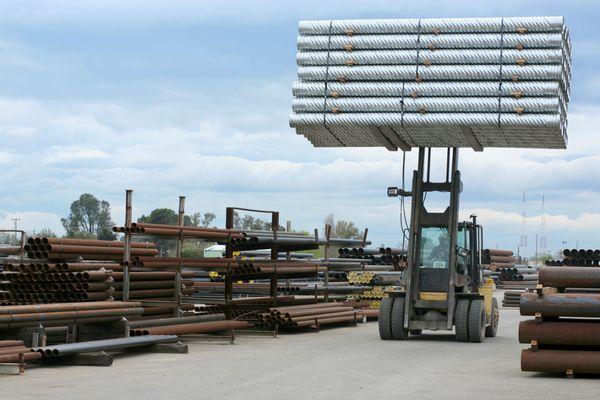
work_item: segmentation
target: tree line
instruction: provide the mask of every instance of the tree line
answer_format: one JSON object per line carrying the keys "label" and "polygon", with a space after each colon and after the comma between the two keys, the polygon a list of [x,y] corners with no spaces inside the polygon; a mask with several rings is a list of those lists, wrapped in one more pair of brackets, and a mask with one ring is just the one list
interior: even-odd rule
{"label": "tree line", "polygon": [[[84,193],[76,200],[71,203],[68,216],[60,219],[65,232],[64,237],[71,238],[113,240],[117,238],[111,227],[116,225],[112,220],[110,203],[105,200],[100,200],[90,193]],[[361,238],[362,234],[352,221],[341,220],[335,221],[332,214],[325,219],[325,224],[332,225],[332,237],[349,238]],[[176,225],[178,220],[178,215],[174,210],[167,208],[158,208],[153,210],[147,215],[143,215],[136,220],[142,223],[165,224]],[[246,230],[272,230],[271,221],[266,221],[248,214],[240,215],[236,210],[233,223],[235,229]],[[184,225],[194,227],[211,227],[216,218],[215,214],[211,212],[201,213],[197,212],[191,215],[184,215]],[[55,233],[46,228],[36,232],[36,236],[57,237]],[[169,248],[174,246],[166,244],[174,240],[158,240],[159,244]],[[285,231],[285,227],[279,226],[279,231]]]}

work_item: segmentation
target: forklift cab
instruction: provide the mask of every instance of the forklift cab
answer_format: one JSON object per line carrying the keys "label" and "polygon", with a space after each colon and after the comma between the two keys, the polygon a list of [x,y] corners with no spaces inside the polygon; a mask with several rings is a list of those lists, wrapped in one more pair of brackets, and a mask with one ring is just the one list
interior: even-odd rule
{"label": "forklift cab", "polygon": [[481,227],[476,224],[476,217],[471,215],[472,221],[459,222],[457,232],[457,243],[455,249],[451,249],[450,235],[446,226],[440,227],[421,227],[419,257],[419,270],[418,289],[421,294],[420,298],[427,297],[436,297],[427,293],[447,293],[448,287],[449,275],[451,271],[450,262],[450,251],[456,251],[456,277],[464,277],[457,279],[457,286],[462,287],[466,286],[462,292],[476,292],[481,282],[481,278],[479,268],[480,244],[479,238],[482,232]]}

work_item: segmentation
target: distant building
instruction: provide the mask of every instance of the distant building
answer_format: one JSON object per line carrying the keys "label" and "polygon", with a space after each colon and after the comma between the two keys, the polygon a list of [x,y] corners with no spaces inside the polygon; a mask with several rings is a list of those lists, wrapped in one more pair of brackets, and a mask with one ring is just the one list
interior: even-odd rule
{"label": "distant building", "polygon": [[203,254],[205,258],[218,258],[222,257],[224,252],[225,252],[226,247],[225,245],[215,244],[215,245],[208,247],[203,250]]}

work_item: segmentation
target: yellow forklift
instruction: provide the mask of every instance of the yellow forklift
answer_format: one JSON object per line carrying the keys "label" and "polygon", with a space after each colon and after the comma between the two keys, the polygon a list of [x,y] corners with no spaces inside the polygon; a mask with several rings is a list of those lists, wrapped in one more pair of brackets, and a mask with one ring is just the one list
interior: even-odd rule
{"label": "yellow forklift", "polygon": [[[458,222],[459,198],[462,187],[458,166],[458,148],[447,149],[445,182],[430,182],[431,158],[431,148],[419,147],[418,166],[413,175],[411,192],[395,187],[388,188],[388,197],[402,196],[411,198],[411,214],[406,269],[399,289],[389,293],[389,297],[383,299],[379,311],[379,333],[382,340],[405,340],[411,335],[420,335],[423,330],[455,330],[457,342],[483,342],[484,338],[496,336],[499,319],[498,303],[493,297],[494,284],[491,278],[484,279],[481,267],[481,252],[483,229],[477,222],[476,216],[471,216],[471,221]],[[449,204],[443,212],[431,212],[426,209],[425,202],[427,194],[432,192],[449,193]]]}

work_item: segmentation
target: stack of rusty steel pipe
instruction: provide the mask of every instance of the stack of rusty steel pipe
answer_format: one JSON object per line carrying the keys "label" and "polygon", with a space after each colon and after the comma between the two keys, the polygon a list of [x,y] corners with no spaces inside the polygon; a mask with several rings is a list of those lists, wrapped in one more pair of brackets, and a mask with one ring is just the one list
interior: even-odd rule
{"label": "stack of rusty steel pipe", "polygon": [[30,348],[26,347],[23,341],[19,340],[0,340],[0,363],[17,363],[21,364],[41,358],[41,355],[37,353],[32,353]]}
{"label": "stack of rusty steel pipe", "polygon": [[[80,258],[91,260],[114,260],[119,261],[123,259],[124,253],[124,242],[116,241],[60,238],[36,237],[29,237],[24,248],[24,250],[28,258],[35,259],[58,260],[72,260]],[[155,243],[145,243],[135,242],[131,244],[131,254],[141,256],[154,256],[158,254]]]}
{"label": "stack of rusty steel pipe", "polygon": [[79,322],[92,322],[94,323],[112,321],[117,321],[123,318],[137,318],[141,317],[143,310],[140,302],[94,301],[86,303],[66,303],[44,304],[12,306],[6,306],[0,307],[0,330],[8,330],[18,328],[42,326],[46,327],[63,326],[70,325]]}
{"label": "stack of rusty steel pipe", "polygon": [[484,264],[485,268],[490,270],[495,271],[501,268],[511,268],[518,264],[518,260],[515,259],[513,251],[509,250],[493,249],[484,249],[482,253],[482,264]]}
{"label": "stack of rusty steel pipe", "polygon": [[513,307],[518,308],[520,305],[520,297],[522,293],[525,293],[525,291],[519,290],[506,290],[503,297],[502,304],[503,307]]}
{"label": "stack of rusty steel pipe", "polygon": [[380,265],[394,265],[402,267],[405,266],[406,258],[406,251],[398,248],[386,247],[382,247],[378,248],[363,248],[359,247],[349,248],[340,248],[338,252],[341,259],[365,260],[367,264]]}
{"label": "stack of rusty steel pipe", "polygon": [[221,274],[230,273],[234,275],[251,275],[269,274],[288,275],[315,274],[320,271],[324,270],[316,262],[293,260],[240,260],[232,258],[187,258],[165,257],[140,257],[136,256],[129,262],[129,266],[136,267],[166,269],[171,269],[180,267],[197,268],[209,271],[213,271]]}
{"label": "stack of rusty steel pipe", "polygon": [[295,328],[318,327],[322,325],[347,323],[356,321],[359,315],[359,311],[355,310],[353,306],[342,303],[330,302],[332,303],[323,303],[271,308],[265,313],[258,315],[257,326],[268,328]]}
{"label": "stack of rusty steel pipe", "polygon": [[563,256],[564,256],[562,260],[549,260],[545,262],[546,266],[598,266],[600,263],[600,249],[563,249]]}
{"label": "stack of rusty steel pipe", "polygon": [[10,246],[0,246],[0,256],[4,257],[6,256],[10,256],[19,255],[22,253],[22,249],[23,250],[21,246],[12,246],[8,245]]}
{"label": "stack of rusty steel pipe", "polygon": [[[585,290],[593,291],[600,289],[600,267],[543,267],[539,273],[539,285],[535,292],[522,294],[520,298],[520,315],[536,317],[534,319],[522,321],[519,326],[519,342],[530,344],[531,348],[522,351],[521,360],[521,370],[526,371],[567,374],[570,378],[575,374],[600,374],[600,292],[585,292]],[[580,289],[584,292],[565,293],[566,289]]]}
{"label": "stack of rusty steel pipe", "polygon": [[241,238],[245,236],[237,230],[184,226],[162,224],[140,223],[132,223],[130,227],[112,227],[114,233],[128,233],[143,234],[160,237],[187,238],[192,238],[216,241],[226,241],[230,239]]}
{"label": "stack of rusty steel pipe", "polygon": [[[111,300],[114,293],[113,282],[111,271],[103,270],[94,270],[75,272],[10,272],[6,265],[4,272],[0,272],[0,299],[3,303],[12,305],[27,304],[65,302],[77,302]],[[40,264],[30,264],[26,267],[32,271],[37,271]]]}
{"label": "stack of rusty steel pipe", "polygon": [[499,268],[492,274],[498,274],[496,283],[498,287],[514,289],[524,289],[533,288],[537,285],[538,279],[538,268],[536,267],[524,265],[514,265],[516,266]]}

